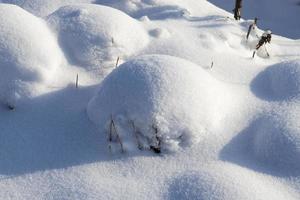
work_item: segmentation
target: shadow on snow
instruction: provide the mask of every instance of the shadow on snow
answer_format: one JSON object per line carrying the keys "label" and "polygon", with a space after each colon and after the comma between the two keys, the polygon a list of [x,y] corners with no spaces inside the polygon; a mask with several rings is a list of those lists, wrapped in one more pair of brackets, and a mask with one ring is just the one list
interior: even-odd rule
{"label": "shadow on snow", "polygon": [[[90,122],[86,113],[86,107],[88,102],[95,92],[95,87],[89,87],[76,89],[72,86],[67,88],[31,99],[24,100],[18,104],[16,110],[10,111],[0,108],[0,115],[0,175],[15,176],[44,170],[65,168],[78,165],[104,161],[115,160],[120,155],[111,156],[108,151],[106,135],[97,131],[96,127]],[[121,157],[126,158],[126,154]]]}

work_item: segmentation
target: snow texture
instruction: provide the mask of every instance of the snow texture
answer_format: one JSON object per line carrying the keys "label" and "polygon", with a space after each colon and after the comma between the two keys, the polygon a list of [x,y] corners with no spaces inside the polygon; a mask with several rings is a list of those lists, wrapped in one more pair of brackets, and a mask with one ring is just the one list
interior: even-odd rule
{"label": "snow texture", "polygon": [[300,92],[300,60],[294,60],[292,61],[287,61],[273,65],[269,67],[263,71],[253,80],[252,85],[253,91],[260,97],[265,99],[274,100],[288,100],[294,98],[299,98]]}
{"label": "snow texture", "polygon": [[[188,146],[197,142],[208,134],[205,128],[211,116],[215,115],[215,108],[222,106],[221,102],[214,100],[218,96],[226,97],[226,88],[200,67],[187,61],[175,57],[158,55],[150,55],[137,58],[125,63],[115,70],[103,81],[97,94],[90,102],[88,108],[88,113],[93,122],[102,129],[105,129],[112,114],[116,119],[120,118],[129,122],[133,121],[138,129],[147,139],[152,141],[154,134],[152,126],[157,127],[164,146],[168,150],[182,146]],[[129,130],[127,134],[133,134]]]}
{"label": "snow texture", "polygon": [[1,72],[0,85],[0,96],[2,103],[14,104],[17,99],[21,97],[27,97],[35,95],[35,86],[44,82],[49,81],[55,70],[60,64],[62,60],[62,56],[60,49],[54,36],[48,28],[45,22],[22,9],[16,6],[7,4],[0,4],[0,24],[1,28],[0,35],[0,68]]}
{"label": "snow texture", "polygon": [[283,185],[276,183],[269,188],[270,183],[267,177],[263,177],[245,169],[225,163],[215,165],[204,169],[195,171],[186,172],[176,177],[170,181],[169,194],[167,195],[168,199],[175,199],[188,200],[192,199],[197,200],[202,200],[206,199],[211,200],[237,199],[250,200],[255,200],[272,199],[276,200],[287,199],[295,199],[294,193],[290,191]]}
{"label": "snow texture", "polygon": [[79,3],[90,3],[94,0],[50,0],[52,1],[46,0],[37,0],[39,1],[33,0],[2,0],[3,3],[8,3],[15,4],[21,7],[34,15],[38,16],[39,17],[45,17],[53,12],[59,8],[70,4]]}
{"label": "snow texture", "polygon": [[66,6],[59,9],[48,17],[48,22],[57,32],[61,47],[63,48],[70,63],[86,67],[99,67],[106,61],[117,60],[118,55],[124,57],[133,55],[143,48],[148,42],[148,35],[139,22],[118,10],[105,6],[86,4],[77,4],[79,5]]}
{"label": "snow texture", "polygon": [[[53,0],[0,0],[0,183],[0,199],[11,200],[49,200],[150,199],[157,200],[166,199],[255,200],[300,199],[300,133],[299,124],[300,110],[299,77],[300,41],[292,38],[299,38],[299,0],[262,0],[244,1],[243,12],[246,20],[234,21],[232,14],[233,2],[213,0]],[[258,41],[256,34],[260,36],[266,28],[273,30],[271,43],[266,46],[270,56],[266,58],[264,46],[252,59],[253,49]],[[258,27],[246,42],[246,33],[254,17],[258,17]],[[110,143],[109,132],[115,132]],[[16,106],[14,110],[9,110],[6,106]],[[210,2],[215,3],[229,12],[217,7]]]}
{"label": "snow texture", "polygon": [[299,117],[299,108],[292,111],[287,112],[280,114],[274,114],[271,116],[264,116],[257,122],[255,124],[253,147],[254,156],[261,162],[267,163],[268,165],[272,165],[278,168],[289,168],[289,170],[296,169],[300,169],[300,129],[299,124],[294,117]]}

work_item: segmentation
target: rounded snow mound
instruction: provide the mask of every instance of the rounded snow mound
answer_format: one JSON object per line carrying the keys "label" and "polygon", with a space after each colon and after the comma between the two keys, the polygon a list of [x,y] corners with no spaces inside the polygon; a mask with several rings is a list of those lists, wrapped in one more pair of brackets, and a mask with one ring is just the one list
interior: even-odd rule
{"label": "rounded snow mound", "polygon": [[286,61],[269,67],[258,75],[252,82],[252,90],[258,97],[269,100],[284,100],[299,97],[300,93],[300,60],[296,60],[292,61]]}
{"label": "rounded snow mound", "polygon": [[283,184],[278,183],[278,181],[272,181],[266,177],[260,176],[253,172],[241,167],[229,164],[222,163],[217,165],[212,165],[198,171],[194,171],[186,172],[176,177],[170,181],[170,183],[167,195],[166,194],[167,199],[174,199],[189,200],[193,199],[202,200],[231,200],[235,199],[252,200],[258,200],[267,199],[271,200],[292,199],[296,199],[293,191],[289,191]]}
{"label": "rounded snow mound", "polygon": [[89,3],[93,1],[91,0],[50,0],[52,1],[46,0],[23,0],[23,2],[18,4],[22,7],[22,8],[28,11],[37,16],[44,17],[50,14],[59,8],[73,3]]}
{"label": "rounded snow mound", "polygon": [[280,115],[266,116],[259,120],[255,125],[253,148],[254,155],[258,161],[271,165],[275,167],[286,168],[290,170],[293,168],[300,168],[300,129],[298,121],[299,117],[299,109],[298,112],[285,113]]}
{"label": "rounded snow mound", "polygon": [[[104,79],[96,96],[89,102],[88,109],[88,114],[91,120],[103,130],[108,131],[111,123],[112,118],[115,120],[119,130],[127,129],[123,135],[133,135],[134,132],[146,142],[145,146],[154,146],[169,150],[174,150],[180,147],[184,147],[196,143],[208,134],[206,128],[213,122],[218,119],[218,115],[222,112],[219,108],[224,106],[224,102],[228,90],[202,68],[188,61],[176,57],[157,55],[148,55],[134,59],[123,64]],[[222,102],[217,100],[222,98]]]}
{"label": "rounded snow mound", "polygon": [[16,6],[8,4],[0,4],[0,73],[0,101],[7,103],[12,103],[17,97],[24,96],[30,96],[34,92],[31,86],[35,83],[46,81],[50,78],[52,73],[62,60],[62,54],[55,38],[46,25],[42,20],[32,15],[26,11]]}
{"label": "rounded snow mound", "polygon": [[77,4],[75,5],[71,5],[60,8],[48,17],[48,23],[57,30],[60,43],[71,63],[82,66],[93,66],[91,67],[100,66],[105,61],[115,61],[119,56],[124,57],[132,55],[136,53],[144,47],[145,47],[148,42],[149,36],[139,22],[122,12],[113,8],[104,6],[88,4]]}

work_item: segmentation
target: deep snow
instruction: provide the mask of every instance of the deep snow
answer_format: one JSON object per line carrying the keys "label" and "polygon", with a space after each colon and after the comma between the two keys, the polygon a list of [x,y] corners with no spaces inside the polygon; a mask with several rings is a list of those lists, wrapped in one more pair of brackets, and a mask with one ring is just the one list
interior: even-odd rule
{"label": "deep snow", "polygon": [[119,129],[124,130],[121,136],[128,135],[132,135],[134,131],[129,123],[134,123],[143,138],[145,136],[151,145],[156,140],[153,126],[157,127],[162,149],[175,150],[179,147],[185,147],[197,143],[210,134],[206,127],[211,127],[220,120],[227,114],[225,110],[232,106],[225,104],[235,97],[227,85],[213,78],[209,73],[199,66],[179,58],[163,55],[149,55],[136,58],[125,63],[119,67],[106,77],[100,85],[98,93],[91,101],[88,106],[88,114],[91,119],[99,128],[104,135],[109,132],[108,125],[112,115]]}
{"label": "deep snow", "polygon": [[[299,82],[300,41],[287,38],[297,34],[296,21],[288,23],[279,23],[277,18],[267,18],[275,14],[260,6],[256,11],[261,13],[260,17],[275,30],[271,44],[266,45],[271,57],[267,59],[263,50],[252,60],[253,45],[258,41],[254,36],[248,43],[244,38],[251,20],[234,21],[231,14],[204,0],[110,0],[82,1],[60,0],[50,1],[28,0],[0,0],[0,2],[17,4],[21,7],[0,3],[0,93],[2,100],[0,110],[0,199],[56,199],[178,199],[205,199],[220,200],[243,199],[282,199],[295,200],[300,198],[299,119],[300,113]],[[111,114],[124,143],[125,153],[109,150],[108,132]],[[148,150],[154,131],[153,122],[162,138],[163,152],[158,155]],[[298,13],[291,1],[274,1],[273,10],[285,8],[289,16],[298,17]],[[148,147],[140,151],[137,146],[134,132],[129,122],[134,122],[136,130],[141,132]],[[18,98],[15,111],[7,109],[7,100]],[[217,3],[224,8],[230,4],[226,1]],[[10,88],[11,83],[20,91],[20,95]],[[79,88],[75,88],[75,81],[78,73]],[[257,27],[265,28],[262,20]],[[286,37],[277,36],[285,31]],[[120,57],[117,69],[116,59]],[[271,0],[263,0],[264,5]],[[257,33],[261,34],[262,30],[258,28]]]}
{"label": "deep snow", "polygon": [[70,63],[82,66],[85,68],[91,67],[92,68],[101,67],[105,62],[114,61],[120,56],[124,57],[133,55],[148,44],[148,36],[142,25],[138,21],[119,11],[110,7],[87,4],[78,4],[80,5],[66,6],[61,8],[56,11],[47,18],[48,23],[57,32],[59,42],[67,57]]}
{"label": "deep snow", "polygon": [[49,30],[45,22],[15,5],[3,4],[0,8],[1,17],[0,22],[1,29],[0,34],[0,67],[1,71],[0,86],[0,102],[14,106],[18,98],[23,97],[37,96],[43,92],[38,90],[37,87],[46,82],[49,82],[54,74],[56,69],[62,61],[63,57],[54,34]]}

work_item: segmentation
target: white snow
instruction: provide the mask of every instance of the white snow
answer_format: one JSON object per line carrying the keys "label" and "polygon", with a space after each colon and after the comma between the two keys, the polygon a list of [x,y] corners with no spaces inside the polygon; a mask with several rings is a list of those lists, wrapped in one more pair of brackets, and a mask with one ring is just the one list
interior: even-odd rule
{"label": "white snow", "polygon": [[[223,163],[210,166],[206,166],[204,169],[186,172],[177,176],[171,180],[169,190],[167,195],[168,199],[177,199],[186,200],[195,199],[199,200],[206,199],[215,200],[232,199],[255,200],[271,199],[277,200],[288,199],[296,199],[295,193],[282,184],[271,182],[268,176],[259,175],[246,169],[237,167],[227,163]],[[269,187],[271,183],[273,187]]]}
{"label": "white snow", "polygon": [[297,109],[289,110],[287,107],[288,111],[278,114],[274,114],[270,116],[265,116],[261,118],[251,126],[255,127],[253,132],[254,136],[253,144],[252,148],[253,148],[254,155],[259,161],[278,167],[285,168],[291,170],[295,168],[299,170],[300,164],[300,130],[299,123],[295,119],[299,117],[299,108]]}
{"label": "white snow", "polygon": [[59,8],[70,4],[79,3],[90,3],[94,0],[50,0],[52,1],[46,0],[37,0],[39,1],[33,0],[0,0],[0,2],[7,3],[15,4],[21,7],[31,13],[39,17],[45,17],[53,12]]}
{"label": "white snow", "polygon": [[[206,71],[200,67],[187,61],[175,57],[159,55],[148,55],[131,60],[123,64],[104,79],[97,94],[90,102],[88,108],[88,113],[93,122],[102,130],[104,136],[108,131],[108,126],[111,116],[117,119],[120,118],[121,121],[116,120],[116,124],[120,124],[125,123],[125,127],[133,121],[136,127],[148,140],[152,140],[154,133],[152,126],[156,126],[162,141],[162,147],[170,150],[179,146],[188,146],[195,143],[207,136],[210,133],[205,129],[211,122],[216,121],[221,117],[216,115],[223,115],[219,111],[222,107],[226,107],[230,97],[230,90],[214,78]],[[132,135],[133,130],[128,129],[125,134]],[[222,97],[222,101],[217,100]]]}
{"label": "white snow", "polygon": [[[205,0],[47,0],[0,0],[0,134],[0,199],[15,200],[36,200],[78,199],[87,200],[110,199],[201,199],[224,200],[248,199],[263,200],[283,199],[292,200],[300,199],[300,131],[299,127],[300,107],[300,80],[299,75],[300,41],[292,38],[299,38],[299,9],[298,0],[256,0],[244,2],[243,11],[245,18],[236,22],[232,16],[233,1]],[[249,40],[245,39],[248,28],[255,16],[259,17],[257,32],[259,37],[266,28],[273,30],[272,41],[266,47],[271,57],[267,57],[264,47],[252,58],[253,49],[258,40],[254,33]],[[125,152],[120,153],[121,145],[115,133],[109,142],[112,118]],[[149,148],[157,152],[157,147],[161,147],[161,154],[154,154]],[[7,104],[17,105],[14,110],[7,109]],[[137,140],[144,146],[140,151]],[[74,86],[78,76],[78,89]]]}
{"label": "white snow", "polygon": [[287,61],[273,65],[269,67],[260,73],[253,81],[253,90],[259,95],[263,98],[274,100],[287,100],[293,98],[299,98],[300,92],[300,60],[293,60],[291,61]]}
{"label": "white snow", "polygon": [[119,56],[123,57],[130,56],[136,53],[148,43],[148,36],[146,32],[138,21],[119,11],[110,7],[86,4],[77,4],[79,5],[66,6],[59,9],[48,17],[48,23],[57,31],[60,44],[64,50],[68,58],[70,63],[82,66],[100,67],[106,61],[115,61]]}
{"label": "white snow", "polygon": [[0,67],[1,71],[0,86],[0,97],[2,103],[15,104],[16,99],[25,96],[27,97],[35,95],[35,87],[44,82],[49,81],[55,70],[60,64],[62,61],[62,54],[54,36],[48,28],[45,22],[20,8],[16,6],[7,4],[0,4],[0,24],[1,28],[0,35]]}

